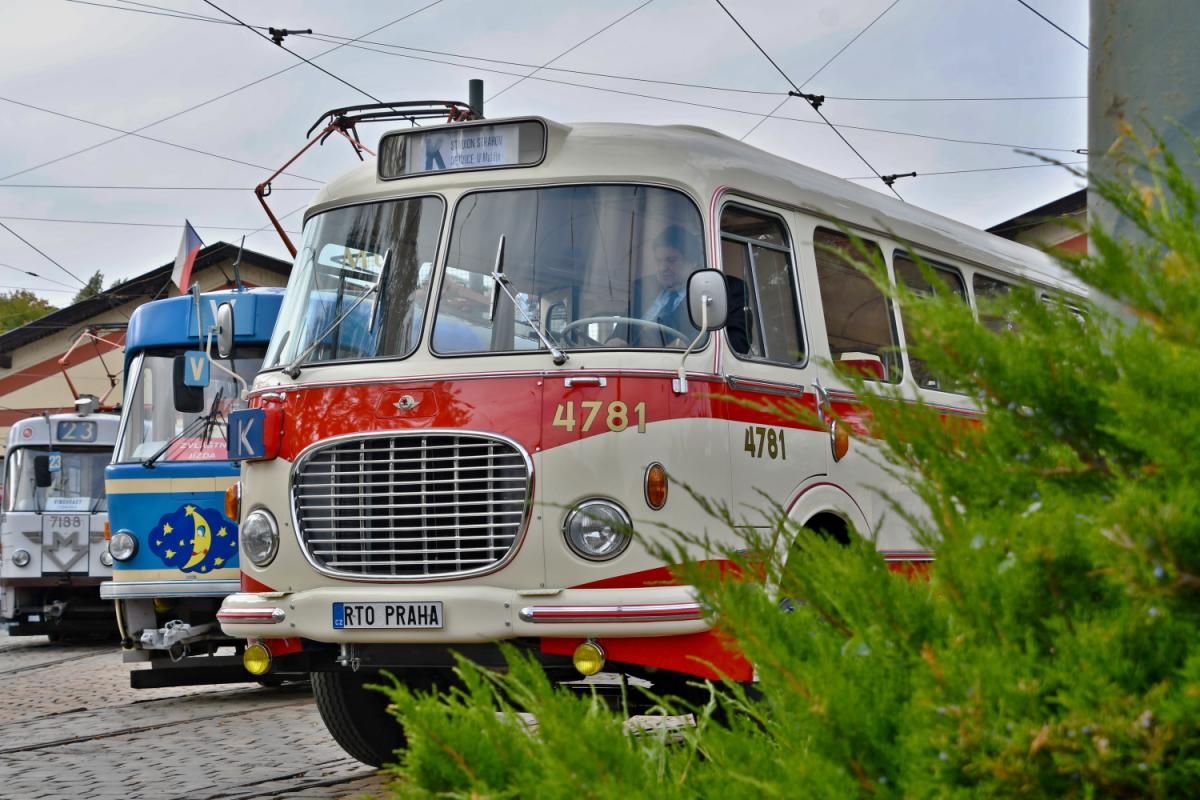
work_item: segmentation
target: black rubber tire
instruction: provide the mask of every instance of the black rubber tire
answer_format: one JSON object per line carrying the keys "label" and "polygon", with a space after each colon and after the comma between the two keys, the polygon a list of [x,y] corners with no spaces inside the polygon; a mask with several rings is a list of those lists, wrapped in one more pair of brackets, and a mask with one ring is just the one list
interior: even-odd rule
{"label": "black rubber tire", "polygon": [[365,684],[387,684],[387,679],[372,670],[341,670],[330,672],[315,672],[311,674],[311,684],[317,707],[324,723],[335,740],[349,755],[366,764],[376,767],[397,760],[394,751],[406,747],[406,739],[402,727],[397,719],[387,712],[387,697],[379,691],[365,688]]}

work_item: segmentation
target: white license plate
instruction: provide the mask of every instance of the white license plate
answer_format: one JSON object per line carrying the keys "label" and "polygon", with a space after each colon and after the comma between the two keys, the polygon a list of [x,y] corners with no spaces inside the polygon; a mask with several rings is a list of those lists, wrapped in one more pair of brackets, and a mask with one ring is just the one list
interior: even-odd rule
{"label": "white license plate", "polygon": [[443,604],[439,601],[426,602],[381,602],[363,603],[335,602],[332,606],[332,624],[334,629],[439,629],[443,627]]}

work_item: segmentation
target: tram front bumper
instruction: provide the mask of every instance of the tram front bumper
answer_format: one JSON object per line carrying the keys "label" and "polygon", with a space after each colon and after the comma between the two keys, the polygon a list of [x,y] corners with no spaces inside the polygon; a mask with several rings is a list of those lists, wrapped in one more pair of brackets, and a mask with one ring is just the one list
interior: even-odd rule
{"label": "tram front bumper", "polygon": [[289,593],[234,594],[225,598],[218,616],[223,632],[237,638],[276,638],[297,637],[328,643],[381,643],[452,644],[482,643],[516,638],[657,637],[698,633],[710,629],[692,586],[674,586],[609,589],[518,590],[486,586],[329,587]]}

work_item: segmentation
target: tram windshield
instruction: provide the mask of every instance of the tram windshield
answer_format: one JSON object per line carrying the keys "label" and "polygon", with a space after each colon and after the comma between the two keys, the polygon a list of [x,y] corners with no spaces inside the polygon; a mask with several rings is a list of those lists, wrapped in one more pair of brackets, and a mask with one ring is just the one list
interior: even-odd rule
{"label": "tram windshield", "polygon": [[[159,461],[211,461],[227,459],[226,430],[225,422],[230,411],[244,407],[240,394],[242,387],[231,375],[210,364],[208,386],[195,388],[195,397],[189,402],[180,402],[175,381],[176,360],[186,358],[183,348],[149,351],[139,355],[130,372],[126,401],[126,418],[117,441],[115,463],[146,460],[165,448]],[[235,372],[249,384],[260,368],[264,347],[237,347],[233,359],[215,359],[218,363]]]}
{"label": "tram windshield", "polygon": [[[683,349],[698,335],[687,311],[686,282],[691,273],[705,266],[700,217],[695,205],[682,193],[664,188],[624,185],[587,185],[481,192],[464,197],[458,204],[448,247],[447,265],[433,329],[432,350],[441,354],[496,352],[545,349],[532,327],[536,325],[549,340],[566,349],[606,348]],[[514,300],[494,295],[493,272],[501,236],[504,240],[503,272]]]}
{"label": "tram windshield", "polygon": [[[107,511],[104,478],[104,469],[111,459],[111,448],[62,447],[51,449],[47,447],[25,446],[10,451],[6,462],[5,505],[7,511],[72,511],[86,513]],[[44,459],[41,469],[49,472],[51,485],[42,487],[37,486],[38,461]]]}
{"label": "tram windshield", "polygon": [[412,352],[418,340],[441,223],[443,203],[439,198],[427,197],[362,205],[325,212],[309,221],[263,368],[274,368],[296,363],[310,363],[382,357],[404,357]]}
{"label": "tram windshield", "polygon": [[[695,204],[681,192],[658,187],[605,184],[474,192],[457,202],[432,328],[430,349],[439,356],[547,350],[543,338],[566,350],[597,348],[683,349],[698,335],[687,312],[686,283],[691,272],[705,267],[701,219]],[[322,213],[309,222],[264,368],[410,355],[418,345],[429,301],[443,205],[438,198],[417,198],[361,205]],[[507,292],[498,291],[492,276],[501,239],[505,240],[502,266]]]}

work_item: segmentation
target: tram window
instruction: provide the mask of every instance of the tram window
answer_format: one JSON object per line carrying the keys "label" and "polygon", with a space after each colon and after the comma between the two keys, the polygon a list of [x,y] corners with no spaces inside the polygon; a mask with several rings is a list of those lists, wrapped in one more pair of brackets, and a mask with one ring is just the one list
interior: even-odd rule
{"label": "tram window", "polygon": [[1005,332],[1015,330],[1014,322],[1001,314],[995,313],[992,308],[996,300],[1008,294],[1012,289],[1012,285],[977,272],[973,277],[973,286],[980,322],[991,330],[997,332]]}
{"label": "tram window", "polygon": [[[579,185],[470,193],[459,201],[454,216],[432,334],[432,350],[439,354],[545,351],[539,332],[567,351],[595,348],[683,349],[698,335],[687,314],[686,279],[705,264],[701,219],[695,204],[680,192],[663,188],[628,185]],[[494,294],[492,276],[500,237],[504,237],[504,272],[512,300],[503,292]]]}
{"label": "tram window", "polygon": [[265,362],[266,369],[282,366],[297,358],[309,363],[407,356],[415,350],[421,332],[431,274],[442,222],[443,202],[440,198],[422,197],[351,206],[323,212],[309,220]]}
{"label": "tram window", "polygon": [[[925,361],[914,356],[912,350],[915,344],[919,349],[920,343],[918,331],[909,325],[902,306],[901,319],[909,351],[908,355],[911,373],[917,385],[924,388],[946,391],[959,391],[947,379],[941,378],[932,372]],[[896,251],[892,260],[896,279],[917,295],[926,296],[933,294],[933,288],[916,262],[904,253]],[[967,300],[965,283],[958,271],[948,267],[927,262],[927,265],[946,290],[965,304]]]}
{"label": "tram window", "polygon": [[791,365],[803,362],[805,357],[796,299],[797,295],[786,231],[779,219],[730,205],[723,211],[721,220],[723,265],[729,292],[729,308],[726,335],[732,349],[740,356]]}
{"label": "tram window", "polygon": [[[899,381],[902,370],[896,350],[896,339],[887,299],[870,278],[854,266],[864,258],[849,237],[837,232],[819,228],[814,233],[815,258],[831,358],[836,362],[845,362],[846,370],[869,379],[895,383]],[[881,258],[877,244],[866,240],[859,240],[876,257]]]}

